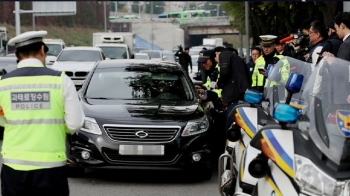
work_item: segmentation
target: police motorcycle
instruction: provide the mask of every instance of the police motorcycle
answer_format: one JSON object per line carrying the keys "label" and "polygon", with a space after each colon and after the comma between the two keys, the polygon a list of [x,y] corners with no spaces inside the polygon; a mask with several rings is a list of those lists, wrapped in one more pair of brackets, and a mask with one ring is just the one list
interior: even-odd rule
{"label": "police motorcycle", "polygon": [[[273,117],[279,121],[279,125],[271,125],[263,127],[249,144],[261,152],[249,164],[249,173],[253,176],[259,179],[251,196],[268,196],[273,195],[280,196],[284,195],[291,196],[350,196],[350,105],[346,98],[349,96],[350,68],[350,62],[332,57],[325,57],[316,67],[309,78],[302,94],[301,100],[307,102],[308,106],[301,111],[306,116],[308,121],[298,119],[300,110],[290,105],[282,104],[275,105]],[[288,87],[291,92],[297,92],[301,78],[296,75],[294,81],[290,81]]]}
{"label": "police motorcycle", "polygon": [[[248,163],[252,160],[259,154],[259,150],[249,145],[250,142],[260,128],[268,124],[279,124],[273,117],[273,109],[275,104],[280,102],[285,103],[287,94],[285,88],[286,79],[282,79],[281,74],[281,69],[284,64],[281,60],[274,65],[270,65],[266,71],[267,77],[267,87],[264,94],[254,90],[247,90],[244,97],[247,103],[241,104],[236,106],[233,116],[236,120],[227,132],[227,145],[225,153],[219,158],[219,190],[222,196],[235,195],[250,195],[252,192],[258,179],[252,176],[248,171]],[[290,72],[296,72],[306,76],[311,68],[311,64],[289,57],[286,58],[291,66]],[[300,92],[292,95],[290,103],[291,104],[297,107],[304,107],[302,103],[297,98],[301,96]],[[267,101],[263,101],[264,96]]]}

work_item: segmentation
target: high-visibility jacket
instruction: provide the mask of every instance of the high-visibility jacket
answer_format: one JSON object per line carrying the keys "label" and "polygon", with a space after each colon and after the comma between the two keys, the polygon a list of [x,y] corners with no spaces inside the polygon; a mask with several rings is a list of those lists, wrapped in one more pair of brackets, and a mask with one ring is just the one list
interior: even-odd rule
{"label": "high-visibility jacket", "polygon": [[[211,77],[207,77],[207,82],[203,85],[206,87],[208,88],[206,89],[211,89],[212,82],[210,78]],[[213,89],[214,92],[217,93],[217,94],[219,98],[222,98],[222,89]],[[218,69],[219,72],[220,73],[220,68],[218,63],[215,68]],[[217,82],[220,77],[220,75],[219,73],[218,75],[217,80],[214,82]]]}
{"label": "high-visibility jacket", "polygon": [[[252,87],[266,87],[268,81],[265,81],[265,76],[259,73],[259,69],[265,69],[265,64],[266,64],[265,60],[263,56],[260,56],[256,61],[255,66],[252,77]],[[283,83],[284,85],[287,81],[290,73],[290,66],[288,60],[282,55],[276,55],[273,57],[276,57],[281,61],[284,63],[280,71],[281,75],[281,81],[278,83]],[[275,81],[270,83],[271,86],[270,87],[276,84],[277,82],[276,83]]]}
{"label": "high-visibility jacket", "polygon": [[[219,98],[222,98],[222,89],[213,89],[215,90],[213,91],[217,93]],[[217,83],[220,77],[220,67],[218,63],[215,68],[217,69],[219,73],[216,81]]]}
{"label": "high-visibility jacket", "polygon": [[0,106],[3,111],[5,119],[5,129],[2,149],[3,163],[8,166],[16,170],[27,171],[48,168],[60,167],[66,165],[67,158],[66,155],[66,135],[68,132],[64,117],[63,79],[65,72],[60,72],[43,67],[43,65],[30,65],[30,66],[17,69],[3,76],[0,81]]}

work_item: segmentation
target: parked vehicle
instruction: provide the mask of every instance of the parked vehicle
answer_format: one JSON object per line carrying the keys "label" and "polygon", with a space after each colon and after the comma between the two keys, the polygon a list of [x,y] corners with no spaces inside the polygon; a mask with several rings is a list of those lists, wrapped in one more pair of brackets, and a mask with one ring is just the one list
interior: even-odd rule
{"label": "parked vehicle", "polygon": [[211,136],[216,133],[212,126],[212,121],[210,115],[199,100],[195,89],[187,75],[183,73],[181,66],[175,63],[156,61],[120,60],[100,61],[94,66],[82,88],[78,93],[86,116],[83,128],[76,134],[71,137],[69,165],[77,171],[90,167],[99,168],[107,167],[111,168],[148,169],[165,169],[169,168],[186,170],[194,176],[204,179],[210,179],[212,175],[212,165]]}

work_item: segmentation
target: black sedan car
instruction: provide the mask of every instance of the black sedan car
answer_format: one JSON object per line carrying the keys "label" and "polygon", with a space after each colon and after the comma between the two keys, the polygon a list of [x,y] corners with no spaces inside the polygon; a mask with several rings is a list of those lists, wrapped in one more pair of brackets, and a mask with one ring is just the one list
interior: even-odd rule
{"label": "black sedan car", "polygon": [[199,100],[195,89],[188,75],[184,73],[180,66],[175,63],[146,60],[131,59],[129,60],[120,60],[100,61],[89,74],[82,88],[78,93],[86,116],[85,122],[82,129],[70,138],[70,146],[69,165],[77,171],[81,168],[89,168],[158,169],[171,169],[188,170],[193,174],[202,179],[211,179],[213,164],[211,139],[213,132],[211,128],[212,123],[210,115]]}

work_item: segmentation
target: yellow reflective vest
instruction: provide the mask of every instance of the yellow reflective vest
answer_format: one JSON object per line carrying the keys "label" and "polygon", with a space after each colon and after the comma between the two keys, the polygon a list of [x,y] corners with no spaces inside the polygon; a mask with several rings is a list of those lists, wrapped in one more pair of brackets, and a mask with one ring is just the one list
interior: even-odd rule
{"label": "yellow reflective vest", "polygon": [[[212,82],[210,78],[211,77],[207,77],[207,82],[204,84],[205,88],[206,86],[208,90],[209,89],[211,88],[211,84]],[[217,93],[218,97],[221,98],[222,98],[222,89],[213,89],[214,92]],[[220,73],[220,68],[218,63],[215,68],[217,68]],[[220,74],[218,74],[218,77],[216,82],[218,82],[219,78],[220,78]]]}
{"label": "yellow reflective vest", "polygon": [[[267,78],[264,85],[265,76],[259,73],[259,69],[265,69],[265,60],[262,55],[256,60],[256,64],[253,72],[252,79],[252,87],[261,86],[267,87],[268,82]],[[283,62],[283,65],[280,71],[281,75],[281,81],[277,82],[274,81],[270,83],[270,87],[277,84],[284,84],[287,82],[290,72],[290,65],[287,59],[282,55],[275,55],[279,60]]]}
{"label": "yellow reflective vest", "polygon": [[0,81],[0,106],[4,112],[5,122],[5,127],[3,144],[2,149],[3,163],[15,170],[27,171],[48,168],[60,167],[66,165],[67,158],[66,155],[66,135],[68,132],[64,117],[63,78],[65,74],[64,72],[54,75],[53,70],[49,71],[41,65],[34,65],[28,68],[37,69],[35,74],[30,76],[23,76],[23,68],[19,68],[12,72],[12,77],[4,75]]}

